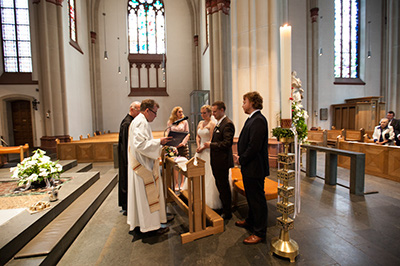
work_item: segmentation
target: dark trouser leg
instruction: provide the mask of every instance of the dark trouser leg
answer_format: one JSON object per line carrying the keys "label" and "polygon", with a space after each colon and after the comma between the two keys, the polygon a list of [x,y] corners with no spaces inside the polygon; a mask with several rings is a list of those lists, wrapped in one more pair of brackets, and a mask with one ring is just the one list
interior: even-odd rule
{"label": "dark trouser leg", "polygon": [[118,184],[119,188],[118,192],[119,206],[123,207],[122,208],[122,210],[127,210],[127,169],[126,167],[124,172],[124,169],[119,169],[119,182]]}
{"label": "dark trouser leg", "polygon": [[260,237],[265,238],[266,236],[268,209],[265,197],[264,190],[264,179],[256,178],[249,178],[243,177],[244,186],[247,200],[249,209],[249,213],[246,222],[253,227],[254,234]]}
{"label": "dark trouser leg", "polygon": [[225,169],[219,169],[215,173],[213,170],[214,178],[215,176],[216,185],[220,195],[219,194],[223,207],[223,213],[226,215],[230,216],[232,213],[231,207],[232,203],[231,191],[229,183],[229,168]]}

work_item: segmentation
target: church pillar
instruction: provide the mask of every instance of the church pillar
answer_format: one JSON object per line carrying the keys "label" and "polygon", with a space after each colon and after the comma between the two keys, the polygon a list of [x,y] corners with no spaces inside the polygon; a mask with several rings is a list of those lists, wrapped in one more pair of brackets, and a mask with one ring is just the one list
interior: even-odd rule
{"label": "church pillar", "polygon": [[311,47],[309,51],[310,54],[308,58],[309,73],[312,73],[308,83],[307,96],[307,110],[310,116],[311,121],[308,122],[309,127],[314,127],[318,125],[318,77],[319,79],[318,70],[318,45],[319,41],[318,24],[318,12],[317,1],[310,1],[311,3],[310,7],[311,29],[310,39],[308,39],[309,45]]}
{"label": "church pillar", "polygon": [[63,43],[62,10],[62,0],[48,0],[46,1],[34,1],[34,6],[36,14],[38,27],[42,30],[39,31],[39,45],[40,79],[41,101],[44,115],[45,127],[45,135],[41,139],[41,148],[55,150],[55,138],[59,138],[63,141],[69,139],[66,99],[65,86],[66,88],[65,79],[64,48]]}
{"label": "church pillar", "polygon": [[381,78],[382,82],[381,87],[381,93],[384,97],[388,111],[391,110],[396,113],[396,118],[400,118],[400,52],[399,48],[400,42],[400,29],[399,25],[400,21],[400,3],[396,0],[387,0],[383,2],[383,8],[384,14],[383,18],[387,22],[382,24],[382,41],[383,39],[382,48],[382,65]]}
{"label": "church pillar", "polygon": [[280,78],[279,55],[279,27],[281,23],[281,16],[279,11],[282,7],[281,0],[261,1],[251,1],[233,0],[231,6],[232,58],[232,84],[233,112],[232,119],[237,129],[237,135],[248,116],[243,111],[241,107],[244,94],[251,91],[258,91],[263,98],[264,102],[264,107],[262,112],[268,120],[270,130],[279,125],[280,101],[280,86],[279,82]]}
{"label": "church pillar", "polygon": [[210,90],[211,102],[221,100],[225,102],[227,106],[227,113],[232,114],[232,97],[231,90],[232,86],[231,75],[231,51],[230,18],[229,14],[230,6],[230,0],[207,0],[206,4],[207,6],[207,16],[209,16],[210,30],[210,83],[211,87]]}

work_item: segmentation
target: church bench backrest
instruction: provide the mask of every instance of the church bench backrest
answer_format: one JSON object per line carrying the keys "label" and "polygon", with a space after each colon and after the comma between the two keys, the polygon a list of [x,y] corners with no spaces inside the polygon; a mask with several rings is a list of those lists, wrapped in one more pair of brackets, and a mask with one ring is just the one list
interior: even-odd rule
{"label": "church bench backrest", "polygon": [[362,142],[364,141],[364,137],[365,131],[362,127],[360,130],[351,130],[347,129],[345,132],[345,140],[348,141],[357,141]]}
{"label": "church bench backrest", "polygon": [[325,130],[319,130],[315,131],[313,130],[309,130],[308,132],[308,136],[307,140],[310,144],[322,146],[327,146],[327,131]]}

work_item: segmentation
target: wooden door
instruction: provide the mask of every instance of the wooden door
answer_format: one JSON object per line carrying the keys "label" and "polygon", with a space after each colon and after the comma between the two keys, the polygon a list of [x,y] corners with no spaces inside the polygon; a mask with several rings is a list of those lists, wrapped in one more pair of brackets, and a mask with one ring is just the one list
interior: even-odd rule
{"label": "wooden door", "polygon": [[26,143],[28,143],[30,147],[33,147],[33,136],[32,127],[31,110],[31,106],[29,101],[23,100],[19,100],[11,102],[12,118],[13,125],[14,145],[23,145]]}

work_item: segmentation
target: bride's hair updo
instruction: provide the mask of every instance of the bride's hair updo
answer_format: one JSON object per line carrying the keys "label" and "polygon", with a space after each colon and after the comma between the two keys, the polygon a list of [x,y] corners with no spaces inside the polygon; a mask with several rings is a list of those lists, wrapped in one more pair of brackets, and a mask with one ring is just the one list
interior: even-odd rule
{"label": "bride's hair updo", "polygon": [[212,111],[211,106],[209,105],[203,105],[201,108],[202,111],[204,109],[208,112],[206,113],[211,113]]}

